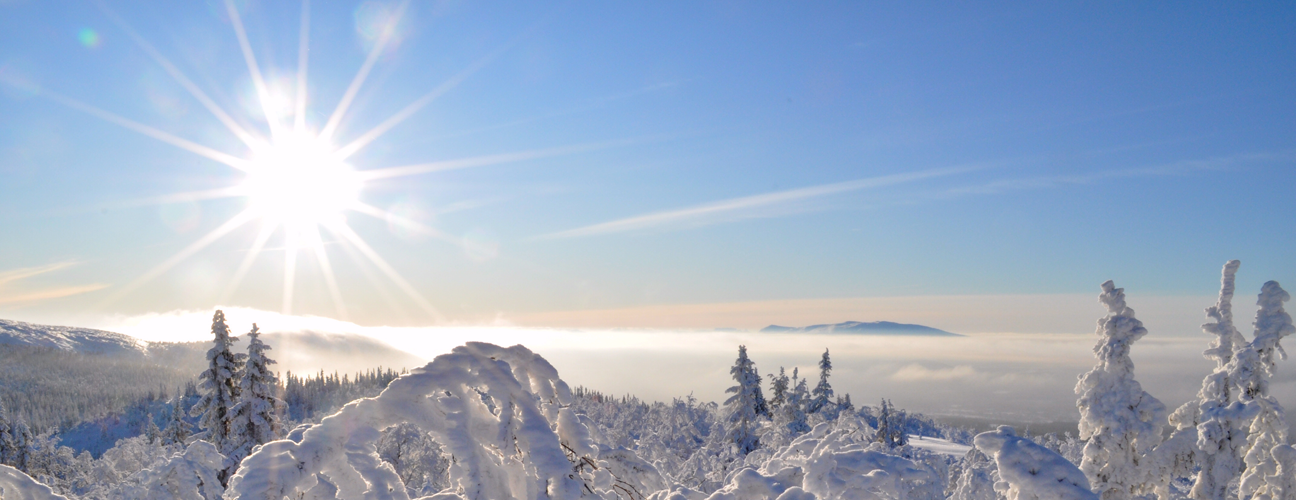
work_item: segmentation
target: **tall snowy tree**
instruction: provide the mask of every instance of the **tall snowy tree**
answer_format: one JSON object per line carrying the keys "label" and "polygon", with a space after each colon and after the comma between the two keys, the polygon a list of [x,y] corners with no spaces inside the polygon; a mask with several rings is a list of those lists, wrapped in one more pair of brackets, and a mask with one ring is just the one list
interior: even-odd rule
{"label": "tall snowy tree", "polygon": [[240,380],[239,403],[231,409],[234,415],[231,426],[232,451],[227,454],[235,466],[257,446],[281,438],[284,434],[282,416],[287,412],[287,405],[275,395],[280,385],[275,373],[268,366],[277,362],[267,357],[265,351],[272,349],[259,339],[259,327],[254,323],[247,336],[249,340],[247,358]]}
{"label": "tall snowy tree", "polygon": [[1203,325],[1203,330],[1217,337],[1203,355],[1216,361],[1216,370],[1204,378],[1198,397],[1197,462],[1200,466],[1191,491],[1191,497],[1197,500],[1225,500],[1228,496],[1228,484],[1242,472],[1243,464],[1239,451],[1246,443],[1247,425],[1256,413],[1255,405],[1246,405],[1238,400],[1236,384],[1232,377],[1236,367],[1234,355],[1237,350],[1245,348],[1245,340],[1234,326],[1231,303],[1235,290],[1235,275],[1241,262],[1234,260],[1225,264],[1222,273],[1220,294],[1216,304],[1206,310],[1210,322]]}
{"label": "tall snowy tree", "polygon": [[808,406],[808,413],[817,413],[833,402],[834,391],[828,381],[832,367],[829,355],[829,350],[826,349],[819,363],[820,373],[820,377],[818,382],[811,392],[812,397]]}
{"label": "tall snowy tree", "polygon": [[200,416],[199,427],[203,430],[197,435],[200,439],[210,442],[223,454],[228,456],[239,443],[232,434],[233,406],[237,404],[239,395],[239,377],[246,355],[231,352],[230,348],[237,339],[231,337],[223,312],[218,309],[214,314],[211,330],[214,336],[213,347],[207,352],[208,368],[200,375],[201,385],[201,398],[190,410],[191,415]]}
{"label": "tall snowy tree", "polygon": [[1276,353],[1285,356],[1280,343],[1282,338],[1296,332],[1291,316],[1284,310],[1283,303],[1290,300],[1290,295],[1275,281],[1269,281],[1263,285],[1258,301],[1259,308],[1255,320],[1255,335],[1248,348],[1237,351],[1234,361],[1238,367],[1234,380],[1238,385],[1240,402],[1256,404],[1258,413],[1252,420],[1249,429],[1247,445],[1242,449],[1246,469],[1241,478],[1239,489],[1240,495],[1244,498],[1254,494],[1266,485],[1266,475],[1277,474],[1279,462],[1270,453],[1275,446],[1287,444],[1288,429],[1283,408],[1269,392],[1269,380],[1274,373]]}
{"label": "tall snowy tree", "polygon": [[734,394],[725,401],[725,412],[727,423],[725,439],[736,448],[739,454],[746,454],[760,446],[755,432],[758,426],[757,397],[761,381],[755,371],[754,366],[748,357],[745,346],[740,345],[738,358],[731,370],[731,375],[738,384],[727,389],[726,393]]}
{"label": "tall snowy tree", "polygon": [[1133,343],[1148,333],[1126,302],[1124,292],[1109,280],[1101,285],[1102,289],[1099,299],[1108,308],[1108,314],[1099,320],[1097,332],[1100,338],[1094,349],[1099,364],[1081,377],[1075,389],[1080,416],[1079,428],[1081,440],[1087,440],[1080,468],[1089,479],[1094,491],[1103,500],[1125,500],[1152,492],[1148,455],[1162,439],[1161,431],[1167,411],[1161,402],[1143,390],[1134,377],[1134,366],[1129,354]]}

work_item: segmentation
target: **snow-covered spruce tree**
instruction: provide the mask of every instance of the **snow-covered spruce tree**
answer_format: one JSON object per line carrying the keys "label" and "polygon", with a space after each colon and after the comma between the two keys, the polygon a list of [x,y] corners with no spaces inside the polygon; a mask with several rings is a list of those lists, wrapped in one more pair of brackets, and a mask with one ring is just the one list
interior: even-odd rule
{"label": "snow-covered spruce tree", "polygon": [[202,430],[197,437],[214,445],[218,451],[227,456],[240,442],[232,435],[233,406],[237,404],[239,395],[238,379],[246,355],[231,352],[230,348],[236,339],[231,337],[223,312],[219,309],[214,314],[211,330],[214,336],[213,347],[207,352],[208,368],[200,375],[202,396],[189,411],[192,416],[200,416],[199,426]]}
{"label": "snow-covered spruce tree", "polygon": [[798,369],[795,368],[791,380],[792,387],[786,391],[784,402],[775,416],[774,423],[790,440],[810,430],[807,420],[806,408],[809,398],[806,379],[798,378]]}
{"label": "snow-covered spruce tree", "polygon": [[1144,391],[1134,377],[1134,367],[1129,355],[1132,344],[1148,332],[1126,304],[1124,292],[1109,280],[1101,285],[1103,291],[1098,299],[1108,308],[1108,314],[1099,320],[1097,332],[1100,338],[1093,351],[1099,362],[1092,370],[1081,376],[1075,389],[1078,399],[1080,439],[1087,440],[1080,468],[1088,478],[1093,490],[1104,500],[1126,500],[1151,492],[1149,465],[1145,462],[1149,452],[1161,441],[1166,409],[1160,401]]}
{"label": "snow-covered spruce tree", "polygon": [[767,419],[771,418],[771,412],[769,404],[763,394],[760,383],[762,379],[757,368],[753,364],[752,371],[756,383],[754,387],[755,397],[755,410],[758,415]]}
{"label": "snow-covered spruce tree", "polygon": [[808,413],[817,413],[832,403],[832,399],[834,395],[833,390],[828,380],[832,367],[829,355],[829,350],[826,349],[819,363],[820,375],[818,383],[811,391],[811,399],[808,406]]}
{"label": "snow-covered spruce tree", "polygon": [[839,412],[854,412],[855,408],[851,400],[849,393],[842,396],[838,396],[836,403]]}
{"label": "snow-covered spruce tree", "polygon": [[183,419],[183,399],[178,394],[172,404],[169,423],[161,432],[161,443],[164,445],[170,445],[175,444],[180,446],[184,446],[186,441],[192,434],[192,426]]}
{"label": "snow-covered spruce tree", "polygon": [[890,448],[896,448],[907,444],[907,435],[905,431],[905,424],[906,416],[904,412],[895,408],[888,400],[882,399],[877,416],[877,432],[874,440]]}
{"label": "snow-covered spruce tree", "polygon": [[1283,303],[1290,300],[1290,295],[1274,280],[1263,285],[1258,301],[1259,308],[1255,320],[1255,335],[1248,348],[1237,351],[1234,362],[1239,366],[1234,379],[1238,385],[1240,402],[1256,404],[1258,413],[1250,423],[1247,445],[1242,449],[1246,468],[1241,478],[1239,493],[1243,498],[1257,493],[1263,487],[1267,496],[1273,495],[1266,486],[1266,476],[1276,474],[1279,464],[1269,451],[1276,446],[1287,444],[1288,429],[1283,408],[1269,390],[1269,380],[1275,369],[1275,353],[1286,356],[1280,344],[1282,338],[1296,332],[1291,316],[1284,310]]}
{"label": "snow-covered spruce tree", "polygon": [[258,326],[254,323],[247,336],[249,340],[247,358],[239,381],[239,401],[231,410],[234,416],[231,422],[232,444],[228,455],[237,470],[238,463],[257,446],[283,437],[285,433],[281,418],[287,411],[287,404],[276,396],[279,385],[278,377],[268,366],[276,362],[264,353],[272,348],[260,340]]}
{"label": "snow-covered spruce tree", "polygon": [[738,358],[731,370],[731,375],[737,384],[727,389],[726,393],[734,394],[724,402],[725,419],[727,423],[725,434],[726,441],[736,448],[738,454],[745,455],[759,446],[756,430],[759,426],[757,407],[757,398],[760,381],[748,356],[745,346],[740,345]]}
{"label": "snow-covered spruce tree", "polygon": [[1236,386],[1231,374],[1235,370],[1234,355],[1236,351],[1245,347],[1245,340],[1234,326],[1231,303],[1235,288],[1235,274],[1241,262],[1234,260],[1225,264],[1222,273],[1220,294],[1216,304],[1206,310],[1210,322],[1203,325],[1203,330],[1217,337],[1203,355],[1216,361],[1216,370],[1204,378],[1198,395],[1196,461],[1200,467],[1191,490],[1191,497],[1197,500],[1226,500],[1229,482],[1238,477],[1243,467],[1239,449],[1246,444],[1247,425],[1256,412],[1254,405],[1246,405],[1238,401]]}
{"label": "snow-covered spruce tree", "polygon": [[783,405],[786,400],[786,394],[789,388],[789,379],[785,372],[784,367],[780,367],[778,375],[770,374],[771,384],[771,395],[768,404],[772,411],[777,411]]}

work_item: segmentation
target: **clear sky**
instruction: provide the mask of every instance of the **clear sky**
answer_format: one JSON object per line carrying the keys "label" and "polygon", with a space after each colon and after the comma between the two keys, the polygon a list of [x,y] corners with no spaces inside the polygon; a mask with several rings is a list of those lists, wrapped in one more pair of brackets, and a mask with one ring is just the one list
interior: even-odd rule
{"label": "clear sky", "polygon": [[[43,320],[236,306],[344,319],[363,325],[477,324],[663,326],[648,320],[688,310],[692,327],[752,326],[780,320],[760,304],[823,305],[821,322],[898,319],[856,304],[904,297],[911,310],[928,297],[1040,296],[1084,298],[1077,307],[1101,315],[1092,301],[1102,280],[1115,279],[1137,309],[1140,297],[1206,297],[1193,311],[1210,304],[1225,260],[1240,259],[1239,302],[1249,302],[1265,279],[1296,285],[1296,7],[1289,3],[1127,3],[599,2],[314,2],[304,24],[302,4],[289,1],[128,2],[0,0],[0,317]],[[991,300],[1001,318],[1014,316],[1012,302]]]}

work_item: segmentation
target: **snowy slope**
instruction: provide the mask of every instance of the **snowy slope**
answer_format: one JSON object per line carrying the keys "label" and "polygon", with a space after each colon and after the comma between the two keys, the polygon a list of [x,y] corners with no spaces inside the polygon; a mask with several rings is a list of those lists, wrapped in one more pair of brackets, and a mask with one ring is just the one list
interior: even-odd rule
{"label": "snowy slope", "polygon": [[59,326],[39,325],[16,321],[0,319],[0,344],[23,345],[53,348],[87,354],[144,354],[148,346],[143,342],[123,334],[86,328]]}
{"label": "snowy slope", "polygon": [[886,321],[866,322],[848,321],[843,323],[814,325],[802,327],[790,327],[774,325],[767,326],[759,331],[767,333],[807,333],[830,334],[900,335],[947,336],[960,336],[960,335],[927,326],[912,324],[905,324]]}
{"label": "snowy slope", "polygon": [[962,457],[972,448],[966,445],[955,443],[944,439],[914,435],[908,435],[908,443],[911,447],[924,449],[940,455],[944,455],[956,457]]}

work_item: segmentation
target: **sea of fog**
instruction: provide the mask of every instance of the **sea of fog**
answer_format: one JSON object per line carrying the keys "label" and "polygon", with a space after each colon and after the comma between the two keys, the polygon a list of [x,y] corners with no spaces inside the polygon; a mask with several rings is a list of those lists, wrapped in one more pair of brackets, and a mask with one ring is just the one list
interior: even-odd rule
{"label": "sea of fog", "polygon": [[[850,335],[785,334],[733,331],[526,328],[509,326],[397,328],[360,326],[324,318],[283,316],[265,311],[226,309],[234,333],[245,332],[255,320],[263,331],[304,331],[357,334],[374,338],[428,360],[470,340],[506,345],[522,344],[548,359],[572,387],[581,386],[616,395],[631,394],[653,402],[691,395],[702,401],[722,402],[732,381],[729,371],[742,344],[763,375],[796,369],[814,385],[818,376],[817,364],[825,349],[830,349],[833,369],[830,381],[838,393],[849,393],[856,404],[875,405],[884,397],[903,408],[939,416],[987,417],[1020,422],[1076,421],[1074,386],[1078,376],[1092,368],[1095,334],[972,334],[962,337],[906,337]],[[1210,337],[1202,333],[1192,337],[1163,335],[1154,331],[1133,346],[1137,380],[1171,410],[1195,396],[1203,377],[1213,369],[1213,363],[1201,357]],[[203,340],[210,324],[209,311],[119,318],[101,327],[151,340]],[[1296,405],[1296,361],[1280,361],[1271,389],[1284,404]]]}

